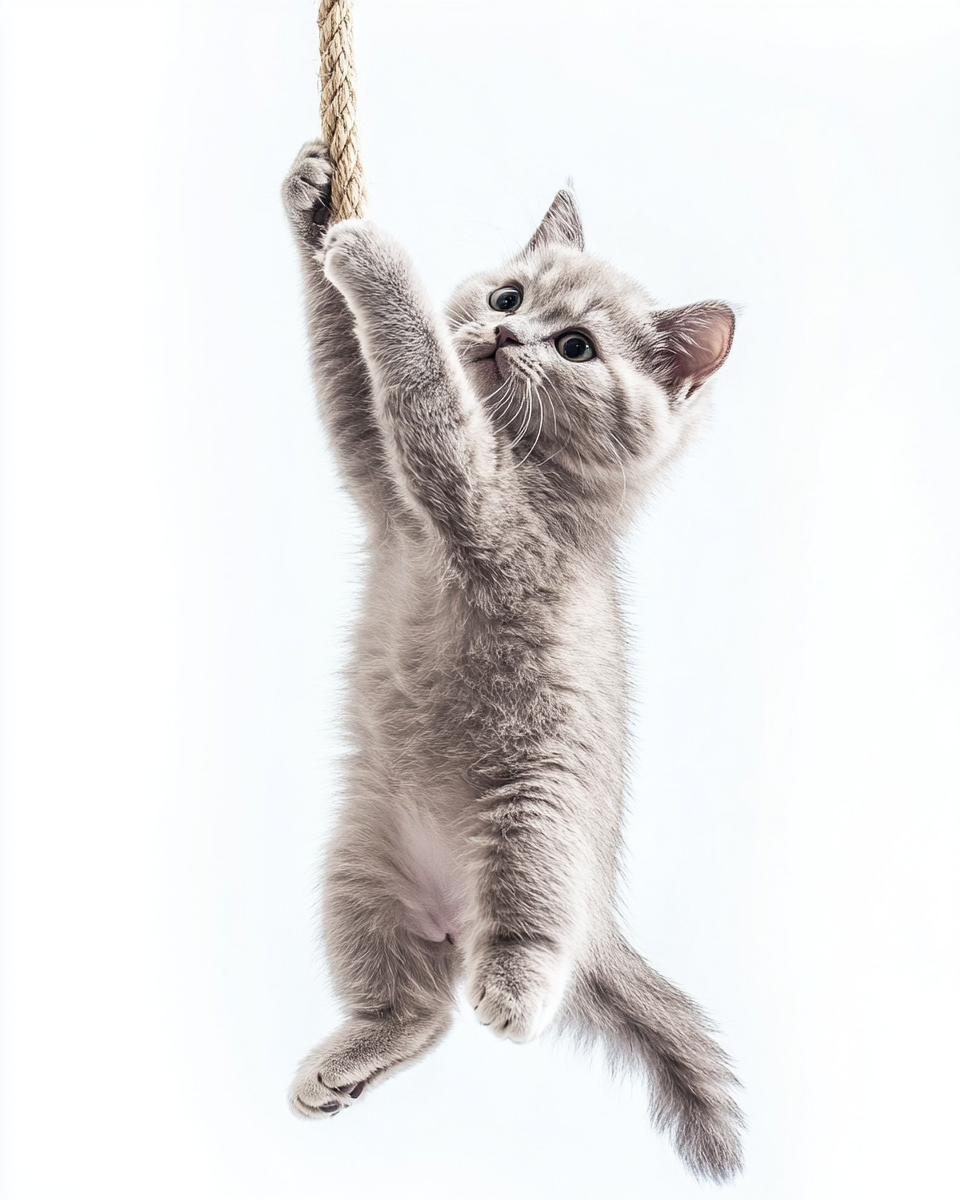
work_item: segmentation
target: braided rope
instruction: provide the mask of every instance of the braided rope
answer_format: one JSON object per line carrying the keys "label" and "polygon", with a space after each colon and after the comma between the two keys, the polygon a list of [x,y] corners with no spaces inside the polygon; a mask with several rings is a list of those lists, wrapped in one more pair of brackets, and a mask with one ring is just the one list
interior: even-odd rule
{"label": "braided rope", "polygon": [[320,38],[320,78],[322,135],[332,160],[331,203],[332,221],[364,216],[366,208],[366,194],[359,152],[356,124],[356,104],[352,14],[349,0],[320,0],[318,19]]}

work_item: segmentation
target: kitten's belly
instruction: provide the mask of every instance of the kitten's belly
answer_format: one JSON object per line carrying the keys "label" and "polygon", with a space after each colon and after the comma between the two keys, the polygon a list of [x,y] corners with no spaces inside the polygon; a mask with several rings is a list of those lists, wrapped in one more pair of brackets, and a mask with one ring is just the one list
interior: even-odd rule
{"label": "kitten's belly", "polygon": [[463,865],[459,864],[431,817],[425,813],[401,809],[396,816],[396,832],[400,872],[398,895],[404,909],[408,928],[425,940],[458,942],[464,934],[467,920],[467,907]]}
{"label": "kitten's belly", "polygon": [[[492,690],[487,711],[482,709],[488,678],[504,675],[504,655],[489,650],[496,640],[496,629],[478,629],[476,614],[459,603],[449,584],[441,586],[443,564],[396,546],[383,546],[373,564],[357,635],[350,702],[351,778],[349,788],[354,804],[370,815],[375,842],[389,867],[406,926],[424,940],[457,942],[469,936],[474,917],[472,848],[477,798],[484,785],[474,771],[479,760],[494,766],[506,718],[520,726],[528,703],[532,728],[539,719],[537,688],[515,699]],[[590,801],[598,817],[591,828],[598,841],[614,842],[621,798],[621,665],[608,583],[602,579],[592,586],[581,585],[551,616],[549,628],[528,628],[529,645],[553,644],[542,665],[543,690],[555,698],[578,697],[568,708],[578,744],[579,765],[588,746],[596,749],[590,768],[594,787]],[[552,763],[562,756],[562,748],[551,744],[539,748]],[[504,702],[513,702],[516,711],[504,717]]]}

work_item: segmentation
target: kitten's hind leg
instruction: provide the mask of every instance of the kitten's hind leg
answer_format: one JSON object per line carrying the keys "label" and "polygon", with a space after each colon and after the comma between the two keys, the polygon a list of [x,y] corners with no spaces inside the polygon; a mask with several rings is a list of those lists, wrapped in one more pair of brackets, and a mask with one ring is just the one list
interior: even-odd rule
{"label": "kitten's hind leg", "polygon": [[571,963],[550,940],[518,940],[493,938],[477,950],[468,981],[468,998],[474,1007],[478,1020],[498,1036],[517,1042],[533,1040],[551,1024],[563,1001],[571,972]]}
{"label": "kitten's hind leg", "polygon": [[324,930],[333,983],[349,1014],[341,1027],[306,1056],[296,1075],[288,1097],[295,1112],[304,1117],[320,1118],[336,1114],[356,1101],[366,1088],[419,1059],[443,1038],[452,1023],[456,983],[462,968],[461,950],[449,941],[431,941],[415,933],[407,923],[405,906],[397,899],[402,886],[394,871],[368,853],[379,832],[346,828],[330,848],[324,899]]}
{"label": "kitten's hind leg", "polygon": [[411,1064],[429,1051],[447,1032],[453,1019],[450,1009],[436,1013],[403,1018],[391,1013],[354,1017],[345,1022],[336,1033],[313,1049],[302,1062],[289,1092],[290,1104],[299,1116],[319,1118],[336,1115],[357,1100],[369,1084],[382,1081],[387,1075]]}

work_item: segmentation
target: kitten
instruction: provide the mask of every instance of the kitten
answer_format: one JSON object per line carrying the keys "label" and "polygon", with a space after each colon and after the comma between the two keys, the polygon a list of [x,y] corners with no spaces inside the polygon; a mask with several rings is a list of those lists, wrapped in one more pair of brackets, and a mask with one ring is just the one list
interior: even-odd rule
{"label": "kitten", "polygon": [[616,545],[647,485],[684,446],[704,411],[702,385],[727,357],[735,324],[731,309],[716,302],[660,311],[631,280],[585,254],[579,216],[572,194],[561,190],[526,248],[501,269],[476,276],[458,288],[443,319],[434,314],[401,247],[365,219],[328,225],[329,160],[321,142],[305,145],[284,185],[284,200],[303,258],[312,357],[321,412],[344,479],[369,524],[369,572],[354,643],[346,718],[349,745],[338,825],[325,854],[322,924],[333,982],[347,1012],[345,1023],[306,1057],[289,1092],[295,1112],[313,1118],[340,1113],[368,1088],[427,1053],[449,1030],[461,976],[479,1020],[500,1036],[524,1042],[554,1023],[584,1040],[600,1040],[620,1066],[644,1068],[650,1081],[653,1117],[694,1173],[724,1180],[740,1170],[739,1111],[729,1092],[736,1082],[699,1009],[635,953],[616,926],[615,907],[627,733],[624,640],[615,580]]}

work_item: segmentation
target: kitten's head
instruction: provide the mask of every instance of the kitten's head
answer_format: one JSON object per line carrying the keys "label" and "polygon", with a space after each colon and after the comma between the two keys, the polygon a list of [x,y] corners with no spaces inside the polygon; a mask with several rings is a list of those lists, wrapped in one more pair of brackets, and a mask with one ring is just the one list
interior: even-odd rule
{"label": "kitten's head", "polygon": [[526,248],[499,270],[476,275],[457,288],[447,310],[458,356],[497,429],[518,460],[557,476],[575,476],[578,491],[622,500],[625,487],[635,494],[681,448],[706,409],[703,385],[727,357],[733,336],[734,314],[726,304],[712,302],[659,310],[639,285],[604,263],[584,253],[580,218],[573,195],[564,189],[557,196]]}

